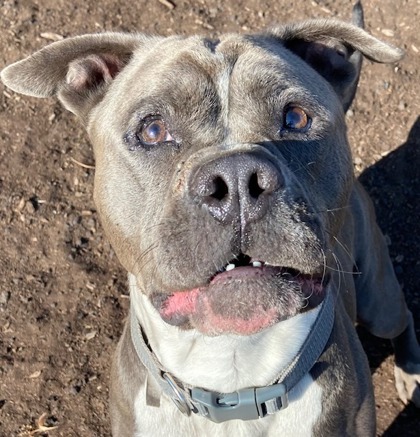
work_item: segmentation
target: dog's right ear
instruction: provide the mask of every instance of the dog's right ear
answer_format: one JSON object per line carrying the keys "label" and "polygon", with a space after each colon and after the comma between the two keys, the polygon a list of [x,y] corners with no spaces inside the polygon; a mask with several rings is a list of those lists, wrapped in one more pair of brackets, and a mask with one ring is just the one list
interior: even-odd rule
{"label": "dog's right ear", "polygon": [[42,98],[56,95],[67,109],[84,119],[88,116],[89,112],[103,97],[109,85],[122,69],[126,66],[135,50],[144,45],[148,37],[139,34],[109,33],[84,35],[53,43],[30,56],[5,68],[1,73],[1,78],[5,85],[19,93]]}

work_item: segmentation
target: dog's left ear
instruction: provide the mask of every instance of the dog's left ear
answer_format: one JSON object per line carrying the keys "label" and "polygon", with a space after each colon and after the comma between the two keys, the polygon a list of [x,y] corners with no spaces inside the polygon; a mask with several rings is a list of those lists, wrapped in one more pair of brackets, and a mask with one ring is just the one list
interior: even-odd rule
{"label": "dog's left ear", "polygon": [[404,55],[403,51],[379,40],[363,30],[363,13],[360,1],[353,7],[353,24],[335,20],[312,20],[271,29],[268,34],[275,37],[287,48],[304,60],[329,82],[339,96],[345,111],[350,107],[356,92],[363,56],[375,62],[384,63],[393,63],[399,61]]}

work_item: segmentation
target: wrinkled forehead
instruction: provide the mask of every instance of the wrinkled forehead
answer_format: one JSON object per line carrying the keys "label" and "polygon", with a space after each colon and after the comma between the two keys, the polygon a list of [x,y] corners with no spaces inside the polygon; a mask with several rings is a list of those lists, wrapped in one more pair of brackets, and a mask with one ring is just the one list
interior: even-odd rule
{"label": "wrinkled forehead", "polygon": [[279,42],[275,42],[272,38],[261,36],[244,36],[232,34],[223,36],[219,39],[211,39],[196,36],[182,39],[177,37],[164,39],[148,54],[142,60],[143,54],[138,54],[138,69],[140,78],[142,72],[148,71],[147,76],[158,90],[166,85],[172,89],[180,88],[184,91],[193,90],[193,80],[199,80],[214,83],[228,75],[232,81],[245,81],[245,85],[252,83],[261,85],[265,88],[278,87],[282,89],[292,85],[301,86],[302,88],[311,87],[311,82],[315,81],[314,87],[325,87],[324,81],[303,61],[287,49]]}
{"label": "wrinkled forehead", "polygon": [[163,39],[150,50],[136,53],[125,74],[123,86],[120,92],[129,113],[141,107],[144,113],[165,110],[176,115],[208,123],[219,121],[221,115],[229,116],[235,113],[245,111],[249,114],[255,111],[260,117],[271,108],[277,108],[286,104],[305,101],[310,106],[322,107],[326,100],[335,101],[324,97],[334,93],[327,83],[313,70],[280,43],[266,37],[231,35],[226,35],[220,39],[213,40],[197,36],[188,38],[174,37]]}

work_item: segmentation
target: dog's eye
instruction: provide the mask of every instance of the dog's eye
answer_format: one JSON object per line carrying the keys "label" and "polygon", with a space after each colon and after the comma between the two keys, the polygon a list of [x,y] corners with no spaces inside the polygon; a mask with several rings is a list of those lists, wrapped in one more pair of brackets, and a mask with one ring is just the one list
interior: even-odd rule
{"label": "dog's eye", "polygon": [[289,106],[284,110],[283,123],[283,129],[295,131],[302,131],[307,129],[310,127],[311,121],[310,117],[306,113],[303,109],[297,106]]}
{"label": "dog's eye", "polygon": [[137,137],[141,144],[145,146],[151,146],[166,142],[174,141],[173,137],[169,132],[165,123],[161,116],[157,115],[146,117],[141,123],[137,132]]}

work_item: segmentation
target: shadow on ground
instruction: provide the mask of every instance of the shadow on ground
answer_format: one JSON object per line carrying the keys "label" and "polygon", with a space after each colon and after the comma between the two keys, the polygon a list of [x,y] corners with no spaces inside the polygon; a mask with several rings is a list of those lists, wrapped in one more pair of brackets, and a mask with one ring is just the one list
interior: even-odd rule
{"label": "shadow on ground", "polygon": [[[407,141],[394,151],[366,170],[360,176],[360,180],[367,190],[374,201],[378,222],[383,232],[387,236],[390,243],[389,249],[396,273],[405,294],[408,305],[413,314],[418,338],[420,337],[420,292],[418,284],[420,284],[420,116],[411,128]],[[405,437],[418,436],[420,427],[420,412],[412,405],[408,405],[398,416],[384,433],[382,437]],[[359,336],[368,355],[372,374],[392,352],[389,342],[371,336],[362,329],[358,329]]]}

